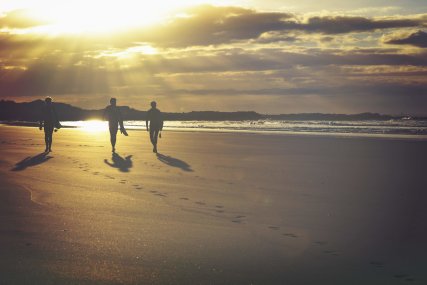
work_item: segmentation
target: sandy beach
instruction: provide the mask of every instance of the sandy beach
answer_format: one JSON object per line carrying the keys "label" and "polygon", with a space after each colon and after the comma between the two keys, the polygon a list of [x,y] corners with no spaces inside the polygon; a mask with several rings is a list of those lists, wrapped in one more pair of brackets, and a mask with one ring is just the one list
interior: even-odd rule
{"label": "sandy beach", "polygon": [[36,128],[9,126],[0,126],[0,215],[1,223],[0,248],[0,284],[409,284],[427,284],[426,260],[427,250],[427,178],[426,173],[427,141],[387,138],[180,132],[165,132],[159,142],[159,155],[152,153],[147,133],[143,131],[129,131],[129,137],[118,136],[117,155],[112,155],[107,132],[86,132],[79,129],[63,129],[54,134],[53,153],[44,154],[43,133]]}

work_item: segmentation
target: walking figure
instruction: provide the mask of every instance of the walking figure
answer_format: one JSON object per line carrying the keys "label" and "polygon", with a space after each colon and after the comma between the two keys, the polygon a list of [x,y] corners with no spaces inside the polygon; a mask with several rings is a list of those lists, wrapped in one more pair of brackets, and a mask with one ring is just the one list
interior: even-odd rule
{"label": "walking figure", "polygon": [[44,129],[45,139],[45,146],[46,144],[45,152],[52,152],[53,132],[62,127],[61,126],[56,111],[53,105],[51,97],[46,97],[45,102],[42,108],[39,123],[39,128],[40,130]]}
{"label": "walking figure", "polygon": [[147,131],[149,131],[150,136],[150,140],[153,146],[153,152],[157,154],[157,143],[159,134],[161,138],[161,132],[163,127],[163,123],[162,114],[160,110],[156,108],[156,102],[152,100],[151,105],[151,109],[147,111],[146,126]]}
{"label": "walking figure", "polygon": [[112,148],[112,152],[114,153],[115,151],[115,147],[117,138],[117,134],[119,126],[120,126],[120,132],[126,136],[128,135],[124,127],[123,122],[122,116],[119,108],[117,107],[116,102],[117,102],[116,98],[111,98],[110,101],[110,105],[105,108],[104,113],[104,118],[108,120],[109,124],[110,140]]}

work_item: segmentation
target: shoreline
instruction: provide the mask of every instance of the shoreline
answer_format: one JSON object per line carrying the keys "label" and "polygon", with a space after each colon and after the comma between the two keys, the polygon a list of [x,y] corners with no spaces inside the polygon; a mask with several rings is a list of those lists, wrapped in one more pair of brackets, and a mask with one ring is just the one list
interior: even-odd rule
{"label": "shoreline", "polygon": [[[236,130],[200,128],[169,128],[165,127],[163,131],[172,132],[184,132],[197,133],[228,134],[232,133],[239,134],[270,135],[279,136],[304,136],[311,137],[309,136],[319,137],[323,136],[327,137],[360,138],[387,139],[399,139],[408,140],[427,141],[427,135],[398,134],[389,134],[367,133],[356,133],[322,132],[309,132],[275,131],[264,131],[242,130]],[[30,122],[26,123],[9,123],[1,122],[0,126],[21,127],[38,128],[38,123],[34,123]],[[85,131],[84,127],[64,126],[60,129],[75,129]],[[146,130],[142,128],[133,128],[131,127],[126,130],[137,131],[141,131],[145,132]],[[108,129],[105,129],[104,132],[108,132]]]}

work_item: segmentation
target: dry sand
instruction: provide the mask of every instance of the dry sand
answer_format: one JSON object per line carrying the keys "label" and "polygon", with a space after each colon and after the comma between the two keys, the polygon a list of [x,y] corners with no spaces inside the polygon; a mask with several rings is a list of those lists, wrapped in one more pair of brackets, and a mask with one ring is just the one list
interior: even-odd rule
{"label": "dry sand", "polygon": [[117,156],[112,157],[107,133],[91,133],[75,129],[63,129],[54,135],[53,152],[43,156],[44,145],[42,132],[35,128],[0,126],[0,214],[1,224],[0,247],[0,284],[408,284],[427,284],[426,258],[427,254],[427,178],[426,174],[427,142],[401,139],[207,133],[185,132],[165,132],[159,144],[159,157],[152,153],[146,131],[129,131],[129,137],[118,137]]}

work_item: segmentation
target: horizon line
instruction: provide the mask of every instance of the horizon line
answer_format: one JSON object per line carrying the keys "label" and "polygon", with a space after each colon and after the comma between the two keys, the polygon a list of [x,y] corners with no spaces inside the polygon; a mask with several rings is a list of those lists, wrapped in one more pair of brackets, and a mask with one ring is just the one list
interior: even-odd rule
{"label": "horizon line", "polygon": [[[321,115],[331,115],[354,116],[367,114],[376,115],[394,117],[410,117],[423,118],[427,119],[427,114],[411,114],[402,112],[399,114],[389,114],[381,113],[373,111],[367,111],[356,113],[333,113],[311,112],[289,113],[261,113],[257,111],[253,110],[245,110],[229,111],[207,110],[191,110],[193,111],[179,112],[175,112],[167,111],[162,113],[177,114],[182,114],[196,112],[206,112],[229,113],[255,113],[259,115],[266,116],[294,115],[312,115],[316,114]],[[98,109],[86,109],[69,103],[58,101],[53,101],[53,103],[68,105],[72,107],[80,109],[86,111],[99,111],[104,109],[105,107]],[[43,102],[45,101],[41,99],[37,99],[32,101],[27,101],[17,102],[14,100],[0,99],[0,102],[12,102],[16,104],[22,104],[31,103],[39,101]],[[118,107],[126,107],[134,110],[140,112],[146,112],[146,110],[140,110],[132,107],[128,105],[118,105]]]}

